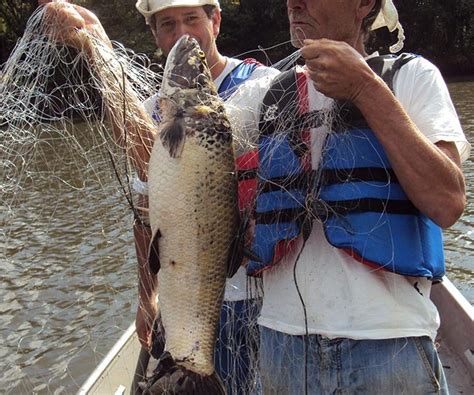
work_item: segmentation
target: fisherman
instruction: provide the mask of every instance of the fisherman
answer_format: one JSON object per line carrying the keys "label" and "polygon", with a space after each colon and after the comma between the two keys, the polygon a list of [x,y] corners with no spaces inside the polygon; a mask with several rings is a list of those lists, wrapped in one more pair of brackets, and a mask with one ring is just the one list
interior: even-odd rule
{"label": "fisherman", "polygon": [[[392,0],[286,0],[292,44],[299,49],[306,64],[279,75],[263,100],[258,128],[261,191],[257,195],[256,226],[253,249],[261,259],[249,262],[249,272],[263,273],[264,297],[259,322],[261,327],[260,372],[264,394],[310,394],[355,393],[372,394],[407,393],[412,394],[449,393],[434,343],[440,316],[430,299],[432,280],[441,279],[444,272],[441,229],[453,225],[462,214],[465,203],[465,182],[460,166],[469,154],[470,147],[464,135],[446,86],[438,69],[420,55],[382,56],[367,53],[366,44],[371,30],[385,27],[398,32],[398,41],[391,50],[400,51],[404,35]],[[236,109],[229,101],[229,111]]]}
{"label": "fisherman", "polygon": [[[245,81],[264,80],[276,75],[278,71],[264,66],[253,59],[240,60],[221,55],[216,45],[216,39],[220,31],[221,11],[218,0],[137,0],[136,7],[150,28],[159,49],[166,56],[179,38],[186,34],[196,39],[204,52],[213,78],[221,97],[225,99],[232,94],[237,85]],[[227,388],[229,394],[247,393],[255,384],[257,380],[251,363],[255,358],[258,334],[250,333],[251,323],[256,321],[260,295],[257,287],[248,287],[245,269],[241,267],[227,282],[221,316],[220,329],[215,352],[215,367]],[[148,151],[143,149],[139,158],[135,158],[138,176],[133,183],[134,190],[139,194],[138,205],[145,209],[139,220],[135,221],[134,232],[139,271],[139,302],[136,317],[136,330],[142,346],[148,350],[152,349],[156,358],[160,357],[161,349],[159,336],[153,340],[152,327],[158,313],[158,307],[156,302],[157,286],[156,267],[150,267],[148,261],[148,252],[151,234],[146,213],[148,189],[145,164],[149,161]],[[109,44],[109,40],[96,17],[86,9],[73,5],[48,4],[49,7],[57,8],[58,25],[73,36],[77,30],[70,28],[88,29],[105,42]],[[240,196],[239,201],[242,211],[248,206],[251,199],[250,185],[244,178],[239,186]],[[142,103],[145,109],[155,121],[159,123],[159,112],[156,106],[158,93]],[[252,165],[254,153],[243,153],[237,160],[237,168],[243,170]],[[245,102],[249,102],[253,99],[248,97]],[[259,88],[261,94],[266,91]]]}

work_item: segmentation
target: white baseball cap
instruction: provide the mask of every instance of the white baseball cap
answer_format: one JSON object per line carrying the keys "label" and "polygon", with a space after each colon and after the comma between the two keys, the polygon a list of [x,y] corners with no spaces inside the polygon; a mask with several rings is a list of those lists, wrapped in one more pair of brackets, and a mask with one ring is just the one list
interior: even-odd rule
{"label": "white baseball cap", "polygon": [[403,42],[405,38],[403,29],[399,21],[399,18],[397,10],[392,0],[382,0],[381,4],[381,8],[379,13],[371,26],[371,30],[375,30],[386,26],[391,33],[398,28],[398,42],[389,48],[392,53],[400,51],[403,47]]}
{"label": "white baseball cap", "polygon": [[220,5],[218,0],[138,0],[136,3],[136,8],[144,17],[148,19],[154,14],[160,11],[168,8],[181,7],[197,7],[207,5],[215,5],[220,11]]}

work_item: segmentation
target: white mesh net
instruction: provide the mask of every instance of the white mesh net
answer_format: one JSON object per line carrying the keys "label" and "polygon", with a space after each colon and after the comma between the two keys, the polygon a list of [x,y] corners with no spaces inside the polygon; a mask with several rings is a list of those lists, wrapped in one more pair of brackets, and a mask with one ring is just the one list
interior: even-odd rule
{"label": "white mesh net", "polygon": [[[134,318],[137,302],[136,260],[132,231],[133,213],[138,217],[145,213],[130,186],[138,171],[146,168],[156,126],[140,104],[155,93],[161,79],[160,69],[145,57],[136,54],[115,43],[112,49],[92,35],[81,33],[80,38],[93,53],[61,45],[40,8],[30,20],[25,33],[2,70],[0,81],[0,149],[2,172],[0,192],[1,216],[2,281],[10,286],[0,289],[1,337],[7,340],[0,347],[4,363],[0,380],[7,393],[72,393],[76,390]],[[301,154],[298,160],[309,169],[317,169],[324,153],[325,137],[335,126],[344,124],[332,101],[309,94],[310,111],[304,111],[295,81],[281,92],[274,90],[278,100],[264,110],[262,120],[273,123],[273,141],[267,159],[278,157],[291,128],[308,131],[289,143],[293,150]],[[246,278],[247,302],[226,302],[221,314],[233,317],[221,331],[220,344],[226,351],[215,364],[229,375],[225,383],[229,394],[253,394],[261,392],[262,384],[259,375],[259,331],[257,323],[263,289],[260,278]],[[313,296],[314,275],[306,276],[312,257],[302,251],[306,243],[319,243],[308,228],[304,243],[290,230],[280,238],[298,239],[285,261],[281,277],[286,283],[283,294],[289,299],[280,300],[282,311],[295,311],[293,324],[298,335],[306,335],[317,328],[317,302]],[[259,104],[274,77],[251,81],[233,95],[228,102],[229,117],[237,131],[234,139],[237,156],[256,149],[259,141],[255,133],[260,114]],[[305,196],[289,193],[287,198],[296,201],[297,220],[303,227],[314,222],[319,227],[327,218],[341,216],[333,207],[325,204],[316,192]],[[261,173],[259,187],[290,192],[294,182],[305,182],[310,191],[316,191],[323,174],[318,170],[302,181],[296,168],[275,184],[275,178]],[[307,342],[303,340],[301,352],[291,358],[304,360],[300,378],[305,383],[309,368]],[[387,282],[394,295],[403,295],[413,284],[403,285],[387,275]],[[273,66],[281,70],[290,69],[299,58],[299,51]],[[133,378],[136,361],[132,360],[122,373]],[[284,92],[290,92],[284,100],[292,110],[285,113],[279,106]],[[281,285],[269,272],[268,281],[278,293]],[[278,306],[266,306],[266,317],[278,311]],[[348,163],[354,162],[356,148],[345,157]],[[279,351],[266,349],[266,353],[281,357]],[[370,233],[384,221],[380,221],[364,232]],[[373,271],[361,265],[360,274]],[[282,375],[282,381],[296,372],[287,372]],[[249,98],[249,91],[261,95]],[[343,220],[335,226],[346,227]],[[384,264],[392,265],[391,257]],[[327,267],[329,277],[333,268]]]}
{"label": "white mesh net", "polygon": [[[2,343],[0,349],[4,359],[0,375],[1,387],[8,393],[74,393],[132,320],[136,304],[136,264],[131,227],[133,216],[127,201],[135,199],[129,187],[133,172],[123,150],[115,141],[110,124],[111,120],[120,127],[133,115],[128,94],[137,102],[154,93],[159,79],[158,69],[145,58],[114,44],[113,51],[99,42],[95,43],[97,67],[91,67],[85,55],[74,49],[60,44],[45,22],[42,8],[31,17],[24,34],[2,69],[0,76],[0,145],[1,171],[0,203],[2,283],[9,285],[0,290],[2,302]],[[150,121],[143,118],[133,121],[139,124]],[[124,139],[133,139],[128,129]]]}

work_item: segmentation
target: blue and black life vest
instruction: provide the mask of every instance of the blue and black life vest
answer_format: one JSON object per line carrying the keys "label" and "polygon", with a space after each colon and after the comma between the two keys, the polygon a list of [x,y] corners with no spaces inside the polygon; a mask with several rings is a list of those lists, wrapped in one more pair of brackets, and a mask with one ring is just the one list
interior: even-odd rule
{"label": "blue and black life vest", "polygon": [[[302,113],[298,103],[301,99],[301,92],[297,89],[299,76],[293,69],[279,76],[272,86],[264,99],[259,127],[261,134],[259,145],[259,191],[256,202],[256,230],[252,251],[261,258],[261,262],[251,261],[247,267],[248,274],[255,275],[277,263],[300,235],[308,238],[315,216],[322,222],[327,240],[332,245],[343,250],[359,261],[377,268],[382,268],[402,275],[424,277],[435,280],[441,278],[445,271],[441,229],[415,207],[410,201],[401,187],[381,145],[357,108],[348,101],[336,101],[336,120],[333,124],[324,144],[321,162],[316,172],[307,167],[309,147],[300,131],[322,125],[324,117],[319,111]],[[375,57],[368,60],[368,64],[392,89],[393,77],[400,67],[415,57],[411,53],[398,56],[391,55]]]}
{"label": "blue and black life vest", "polygon": [[[255,197],[257,183],[256,182],[256,173],[258,166],[258,158],[257,151],[251,151],[243,154],[236,158],[236,167],[238,179],[238,199],[240,211],[250,211],[254,201]],[[264,67],[261,63],[252,58],[247,58],[241,62],[233,69],[227,75],[219,86],[219,96],[225,101],[235,92],[239,85],[248,79],[258,67]]]}
{"label": "blue and black life vest", "polygon": [[247,58],[240,63],[233,69],[229,72],[222,82],[219,87],[219,95],[224,101],[228,99],[235,91],[239,85],[245,81],[251,76],[255,69],[262,66],[262,64],[252,58]]}

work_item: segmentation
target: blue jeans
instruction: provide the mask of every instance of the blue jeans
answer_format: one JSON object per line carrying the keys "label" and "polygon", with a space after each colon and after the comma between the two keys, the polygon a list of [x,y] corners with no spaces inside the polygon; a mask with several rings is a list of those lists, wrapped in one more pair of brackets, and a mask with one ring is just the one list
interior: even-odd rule
{"label": "blue jeans", "polygon": [[[303,395],[307,384],[308,394],[359,394],[368,395],[405,394],[409,395],[426,394],[448,394],[447,384],[443,369],[432,341],[427,337],[417,337],[381,340],[326,339],[318,335],[310,335],[309,337],[288,335],[261,326],[260,371],[264,394],[279,395]],[[306,359],[303,345],[306,341]],[[305,380],[305,365],[307,369],[307,380]]]}
{"label": "blue jeans", "polygon": [[260,301],[254,299],[231,302],[224,302],[221,311],[219,334],[217,339],[214,353],[216,370],[226,387],[227,395],[242,395],[253,394],[257,392],[258,383],[257,366],[257,361],[259,341],[259,329],[255,318],[259,315]]}

